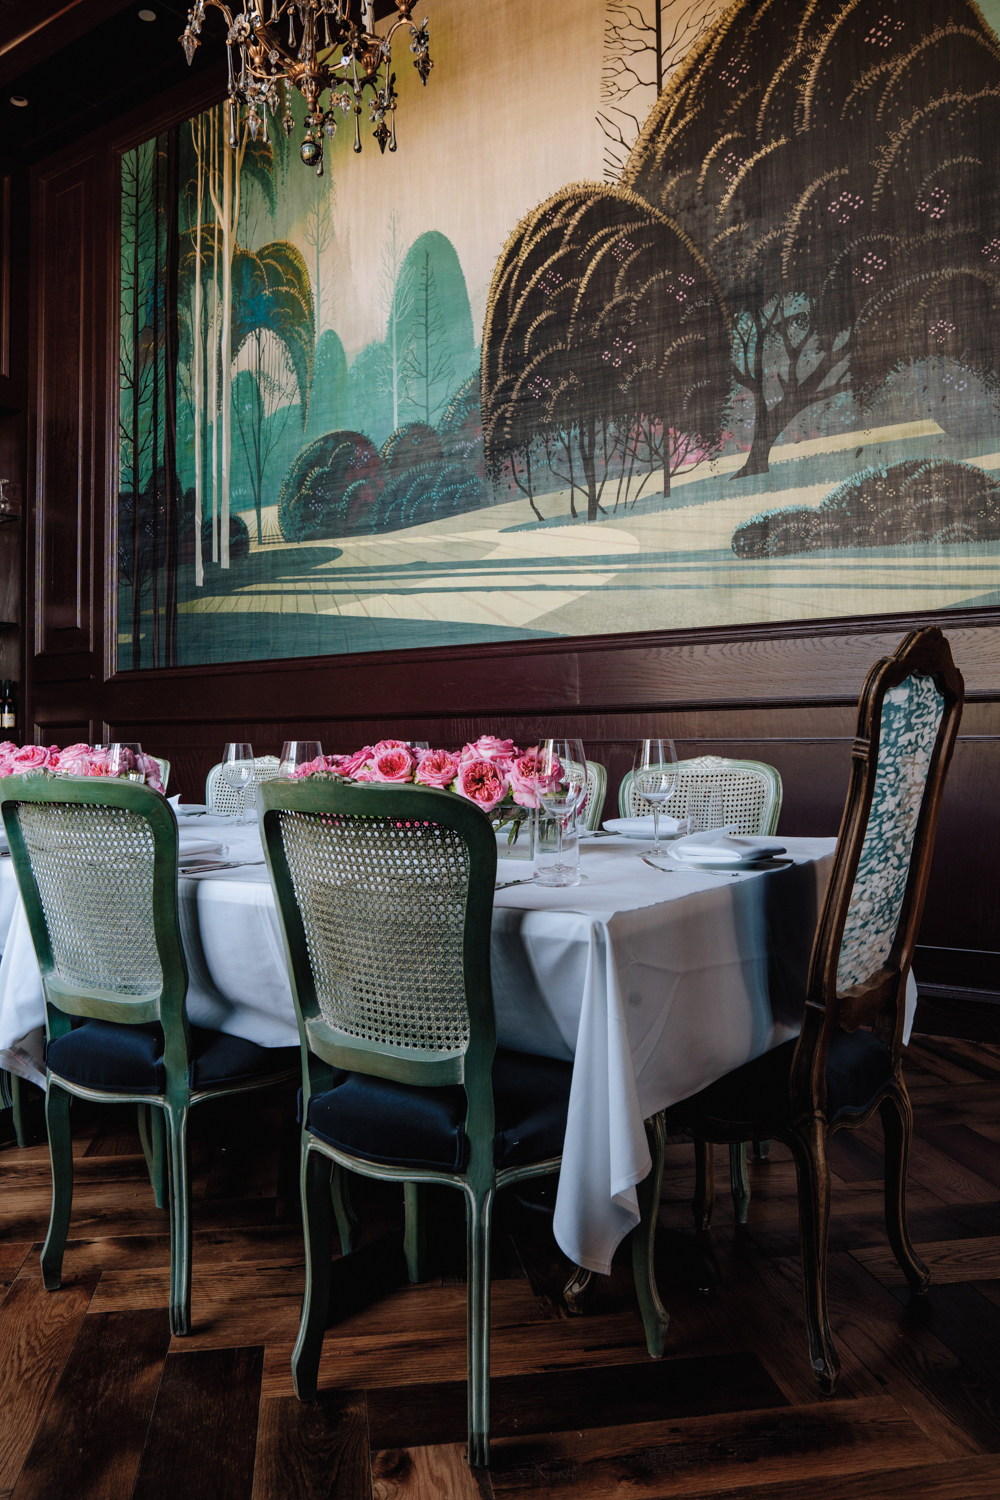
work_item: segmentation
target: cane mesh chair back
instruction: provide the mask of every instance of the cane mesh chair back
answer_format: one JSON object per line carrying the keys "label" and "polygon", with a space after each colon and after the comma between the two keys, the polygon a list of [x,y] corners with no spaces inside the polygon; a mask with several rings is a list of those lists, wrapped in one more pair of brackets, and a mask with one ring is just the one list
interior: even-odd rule
{"label": "cane mesh chair back", "polygon": [[[676,790],[662,811],[674,818],[686,818],[691,800],[696,794],[718,791],[721,797],[724,824],[743,835],[769,835],[776,831],[782,798],[781,776],[773,767],[761,762],[733,760],[715,756],[705,756],[677,762]],[[652,804],[642,797],[634,784],[633,772],[629,772],[622,780],[619,795],[619,809],[621,817],[635,817],[653,813]]]}
{"label": "cane mesh chair back", "polygon": [[53,961],[53,974],[68,987],[109,991],[124,996],[157,993],[163,983],[153,921],[154,840],[146,819],[124,808],[66,803],[20,803],[13,807],[43,914]]}
{"label": "cane mesh chair back", "polygon": [[490,973],[490,930],[497,844],[492,826],[480,810],[451,794],[420,787],[351,786],[323,779],[316,781],[274,781],[263,788],[265,850],[275,886],[296,1001],[308,1046],[322,1059],[342,1068],[427,1085],[466,1081],[466,1057],[474,1051],[478,1070],[496,1046]]}
{"label": "cane mesh chair back", "polygon": [[578,823],[589,832],[600,828],[602,820],[607,786],[607,770],[602,764],[588,759],[586,763],[586,794],[584,804],[578,815]]}
{"label": "cane mesh chair back", "polygon": [[175,816],[161,795],[138,783],[100,778],[69,781],[43,772],[7,780],[0,792],[0,805],[47,999],[69,1014],[136,1023],[179,1016],[187,983],[177,912],[177,828]]}
{"label": "cane mesh chair back", "polygon": [[[206,778],[205,791],[205,801],[210,811],[222,815],[236,815],[239,810],[241,796],[245,801],[249,787],[241,791],[233,789],[222,775],[222,766],[220,762],[211,768]],[[279,772],[280,762],[276,756],[261,756],[254,759],[254,776],[250,786],[255,787],[267,781],[277,779]]]}
{"label": "cane mesh chair back", "polygon": [[280,812],[281,838],[304,931],[320,1014],[334,1031],[375,1044],[414,1049],[430,1055],[464,1049],[470,1036],[463,980],[463,938],[470,860],[465,842],[456,831],[436,824],[383,817]]}

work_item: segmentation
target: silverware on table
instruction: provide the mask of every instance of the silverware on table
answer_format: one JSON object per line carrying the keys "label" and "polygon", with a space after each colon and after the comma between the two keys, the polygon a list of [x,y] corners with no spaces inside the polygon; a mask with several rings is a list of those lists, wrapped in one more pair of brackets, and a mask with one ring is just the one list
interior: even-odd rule
{"label": "silverware on table", "polygon": [[742,871],[727,871],[693,867],[687,868],[679,866],[675,868],[665,868],[652,862],[644,856],[640,856],[642,862],[660,873],[671,875],[678,874],[709,875],[724,878],[738,878]]}
{"label": "silverware on table", "polygon": [[495,890],[499,891],[510,887],[523,884],[534,883],[534,876],[527,877],[495,883]]}

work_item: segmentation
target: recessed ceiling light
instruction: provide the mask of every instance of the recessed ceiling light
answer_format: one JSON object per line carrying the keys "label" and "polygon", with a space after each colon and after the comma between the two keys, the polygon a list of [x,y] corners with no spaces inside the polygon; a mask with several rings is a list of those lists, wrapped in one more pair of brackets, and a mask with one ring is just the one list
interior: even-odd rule
{"label": "recessed ceiling light", "polygon": [[149,9],[141,9],[138,13],[139,18],[146,22],[152,22],[156,20],[156,13]]}
{"label": "recessed ceiling light", "polygon": [[12,95],[10,98],[10,103],[16,107],[21,108],[27,107],[29,102],[27,98],[21,95]]}

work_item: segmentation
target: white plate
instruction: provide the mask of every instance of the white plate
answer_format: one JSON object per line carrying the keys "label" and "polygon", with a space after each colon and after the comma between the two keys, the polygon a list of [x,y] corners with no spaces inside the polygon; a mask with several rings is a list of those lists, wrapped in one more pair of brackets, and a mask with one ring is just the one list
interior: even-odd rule
{"label": "white plate", "polygon": [[725,870],[754,869],[778,867],[779,862],[784,863],[779,856],[764,855],[751,859],[743,859],[737,856],[727,858],[705,859],[679,858],[673,849],[668,849],[667,856],[673,863],[682,868],[687,867],[707,870],[716,869]]}
{"label": "white plate", "polygon": [[176,810],[179,817],[199,816],[206,813],[208,809],[205,804],[180,804]]}

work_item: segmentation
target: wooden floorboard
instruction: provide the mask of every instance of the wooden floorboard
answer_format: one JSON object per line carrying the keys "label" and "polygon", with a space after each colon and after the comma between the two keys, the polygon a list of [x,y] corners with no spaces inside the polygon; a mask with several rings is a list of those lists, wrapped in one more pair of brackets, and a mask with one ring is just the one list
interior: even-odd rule
{"label": "wooden floorboard", "polygon": [[912,1299],[885,1239],[879,1120],[831,1141],[830,1314],[842,1368],[835,1397],[820,1399],[809,1363],[803,1323],[794,1163],[781,1143],[749,1167],[752,1196],[747,1225],[736,1225],[728,1188],[728,1153],[717,1151],[715,1228],[706,1239],[692,1232],[693,1149],[678,1139],[668,1145],[657,1250],[657,1274],[671,1321],[664,1360],[648,1359],[625,1244],[609,1277],[594,1278],[576,1315],[562,1294],[571,1266],[551,1237],[551,1183],[497,1201],[492,1283],[491,1471],[472,1472],[466,1462],[464,1226],[460,1195],[441,1190],[429,1197],[429,1280],[410,1286],[402,1253],[402,1195],[396,1186],[358,1180],[359,1249],[347,1259],[337,1253],[317,1401],[301,1404],[292,1391],[290,1365],[305,1272],[296,1191],[294,1102],[282,1095],[192,1115],[193,1332],[171,1339],[166,1322],[170,1241],[166,1214],[155,1207],[132,1111],[73,1108],[76,1189],[61,1290],[44,1291],[38,1258],[51,1204],[47,1146],[0,1147],[0,1500],[188,1500],[532,1500],[699,1500],[996,1500],[1000,1485],[1000,1047],[915,1037],[904,1064],[916,1121],[907,1192],[911,1237],[933,1276],[928,1298]]}

